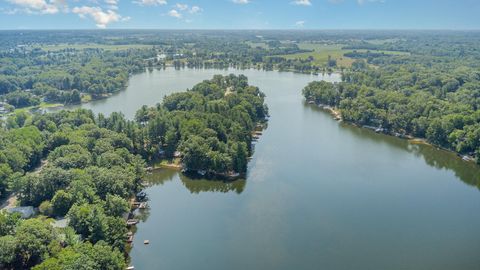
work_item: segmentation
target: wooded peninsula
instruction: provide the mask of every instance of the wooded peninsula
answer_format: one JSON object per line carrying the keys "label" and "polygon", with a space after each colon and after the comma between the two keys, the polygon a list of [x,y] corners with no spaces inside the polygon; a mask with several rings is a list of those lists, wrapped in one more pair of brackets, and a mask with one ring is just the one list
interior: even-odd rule
{"label": "wooded peninsula", "polygon": [[[176,167],[186,176],[227,182],[247,176],[255,145],[270,117],[265,92],[250,83],[245,75],[224,75],[232,70],[278,71],[281,76],[294,73],[310,74],[309,80],[301,86],[306,103],[336,110],[344,121],[401,138],[420,138],[437,147],[453,151],[472,166],[480,163],[480,38],[479,32],[408,31],[210,31],[124,30],[86,31],[0,31],[0,197],[4,210],[0,211],[0,269],[126,269],[129,265],[129,253],[137,219],[132,211],[146,205],[145,176],[158,166]],[[104,114],[78,107],[82,104],[108,99],[126,89],[134,74],[166,71],[214,69],[223,73],[198,82],[190,89],[155,98],[156,105],[139,107],[134,117],[126,117],[120,112]],[[318,81],[320,75],[338,75],[337,82]],[[283,144],[294,144],[302,137],[291,135]],[[224,190],[244,191],[244,182],[241,187],[232,185]],[[282,119],[284,125],[300,119]],[[193,192],[204,190],[191,184]],[[46,112],[52,106],[62,110]],[[219,182],[215,190],[226,188]],[[301,100],[300,87],[296,92]]]}

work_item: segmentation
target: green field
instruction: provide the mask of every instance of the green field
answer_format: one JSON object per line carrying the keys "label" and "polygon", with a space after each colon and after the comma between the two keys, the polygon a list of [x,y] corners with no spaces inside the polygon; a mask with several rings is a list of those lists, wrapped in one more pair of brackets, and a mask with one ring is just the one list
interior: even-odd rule
{"label": "green field", "polygon": [[[16,108],[14,111],[13,109],[13,113],[18,113],[27,112],[33,109],[43,109],[62,106],[64,105],[60,103],[53,103],[41,102],[39,105],[35,106],[31,106],[19,108]],[[8,114],[12,113],[12,112],[8,113]]]}
{"label": "green field", "polygon": [[313,50],[313,52],[297,53],[296,54],[282,55],[281,56],[287,59],[306,59],[311,56],[314,60],[313,61],[316,65],[323,66],[327,64],[329,56],[337,60],[337,65],[340,67],[350,67],[354,60],[348,57],[344,57],[344,53],[351,51],[349,50],[342,50],[343,45],[337,44],[331,44],[309,43],[299,43],[298,45],[300,49]]}
{"label": "green field", "polygon": [[75,49],[79,50],[88,49],[100,49],[114,51],[124,50],[131,49],[137,49],[152,48],[152,45],[136,44],[118,45],[96,44],[92,43],[90,44],[65,44],[51,45],[39,46],[36,48],[41,48],[42,50],[49,51],[58,51],[66,49]]}
{"label": "green field", "polygon": [[[345,50],[341,48],[345,45],[337,44],[332,44],[310,43],[299,43],[298,45],[300,49],[313,50],[313,52],[298,53],[294,54],[284,55],[279,55],[288,59],[306,59],[311,56],[314,60],[312,61],[317,65],[324,66],[327,64],[329,56],[337,61],[337,66],[349,68],[355,59],[345,57],[344,54],[354,51],[352,50]],[[399,55],[409,54],[404,52],[390,51],[385,51],[369,50],[372,52],[382,52],[386,54]],[[367,52],[367,50],[355,50],[361,52]]]}

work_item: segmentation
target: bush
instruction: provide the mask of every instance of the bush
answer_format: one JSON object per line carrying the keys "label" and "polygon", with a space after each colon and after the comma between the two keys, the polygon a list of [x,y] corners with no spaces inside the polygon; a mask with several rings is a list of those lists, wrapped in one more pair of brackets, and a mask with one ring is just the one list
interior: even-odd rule
{"label": "bush", "polygon": [[50,201],[46,200],[41,203],[39,207],[39,212],[43,215],[48,216],[52,216],[53,214],[53,210],[52,203]]}

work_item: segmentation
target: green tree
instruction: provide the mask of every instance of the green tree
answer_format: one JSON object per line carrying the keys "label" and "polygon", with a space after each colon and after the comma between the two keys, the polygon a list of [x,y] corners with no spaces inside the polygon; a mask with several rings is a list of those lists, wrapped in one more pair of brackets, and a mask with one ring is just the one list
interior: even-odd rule
{"label": "green tree", "polygon": [[17,255],[21,257],[23,265],[28,266],[33,266],[49,256],[49,250],[48,248],[51,242],[55,240],[56,238],[53,228],[45,222],[38,219],[30,219],[21,223],[16,232],[15,236],[17,244]]}
{"label": "green tree", "polygon": [[58,190],[53,197],[51,203],[52,201],[53,214],[57,216],[64,216],[69,210],[73,204],[74,203],[74,199],[71,193],[69,193],[64,190]]}

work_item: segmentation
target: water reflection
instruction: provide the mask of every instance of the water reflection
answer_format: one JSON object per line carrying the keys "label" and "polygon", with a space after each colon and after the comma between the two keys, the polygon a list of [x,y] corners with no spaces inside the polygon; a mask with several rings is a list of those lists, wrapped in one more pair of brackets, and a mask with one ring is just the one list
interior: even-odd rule
{"label": "water reflection", "polygon": [[174,177],[178,172],[174,170],[160,169],[156,169],[151,173],[147,174],[145,178],[145,183],[152,186],[155,185],[164,185],[165,182],[171,181],[175,178]]}
{"label": "water reflection", "polygon": [[193,194],[197,194],[203,192],[219,192],[223,193],[234,192],[240,195],[244,191],[246,184],[246,180],[242,179],[237,180],[233,181],[211,180],[203,179],[193,179],[188,177],[183,174],[179,174],[181,180],[183,185]]}
{"label": "water reflection", "polygon": [[[374,131],[358,127],[345,123],[341,123],[342,129],[364,140],[385,143],[392,147],[406,151],[418,157],[421,157],[428,165],[437,169],[443,169],[453,171],[455,175],[468,185],[475,186],[480,189],[480,167],[474,163],[464,161],[454,153],[439,149],[433,146],[421,143],[414,143],[407,140],[394,137],[382,134],[375,133]],[[328,112],[316,106],[314,106],[305,103],[305,107],[309,108],[312,110],[327,114]]]}
{"label": "water reflection", "polygon": [[204,179],[196,179],[190,178],[183,174],[177,171],[168,169],[159,169],[150,174],[148,174],[145,180],[148,185],[162,185],[167,182],[173,180],[178,173],[178,175],[184,187],[185,187],[193,194],[198,194],[202,192],[219,192],[223,193],[234,192],[240,194],[244,191],[246,184],[246,179],[240,179],[233,181],[212,180]]}

